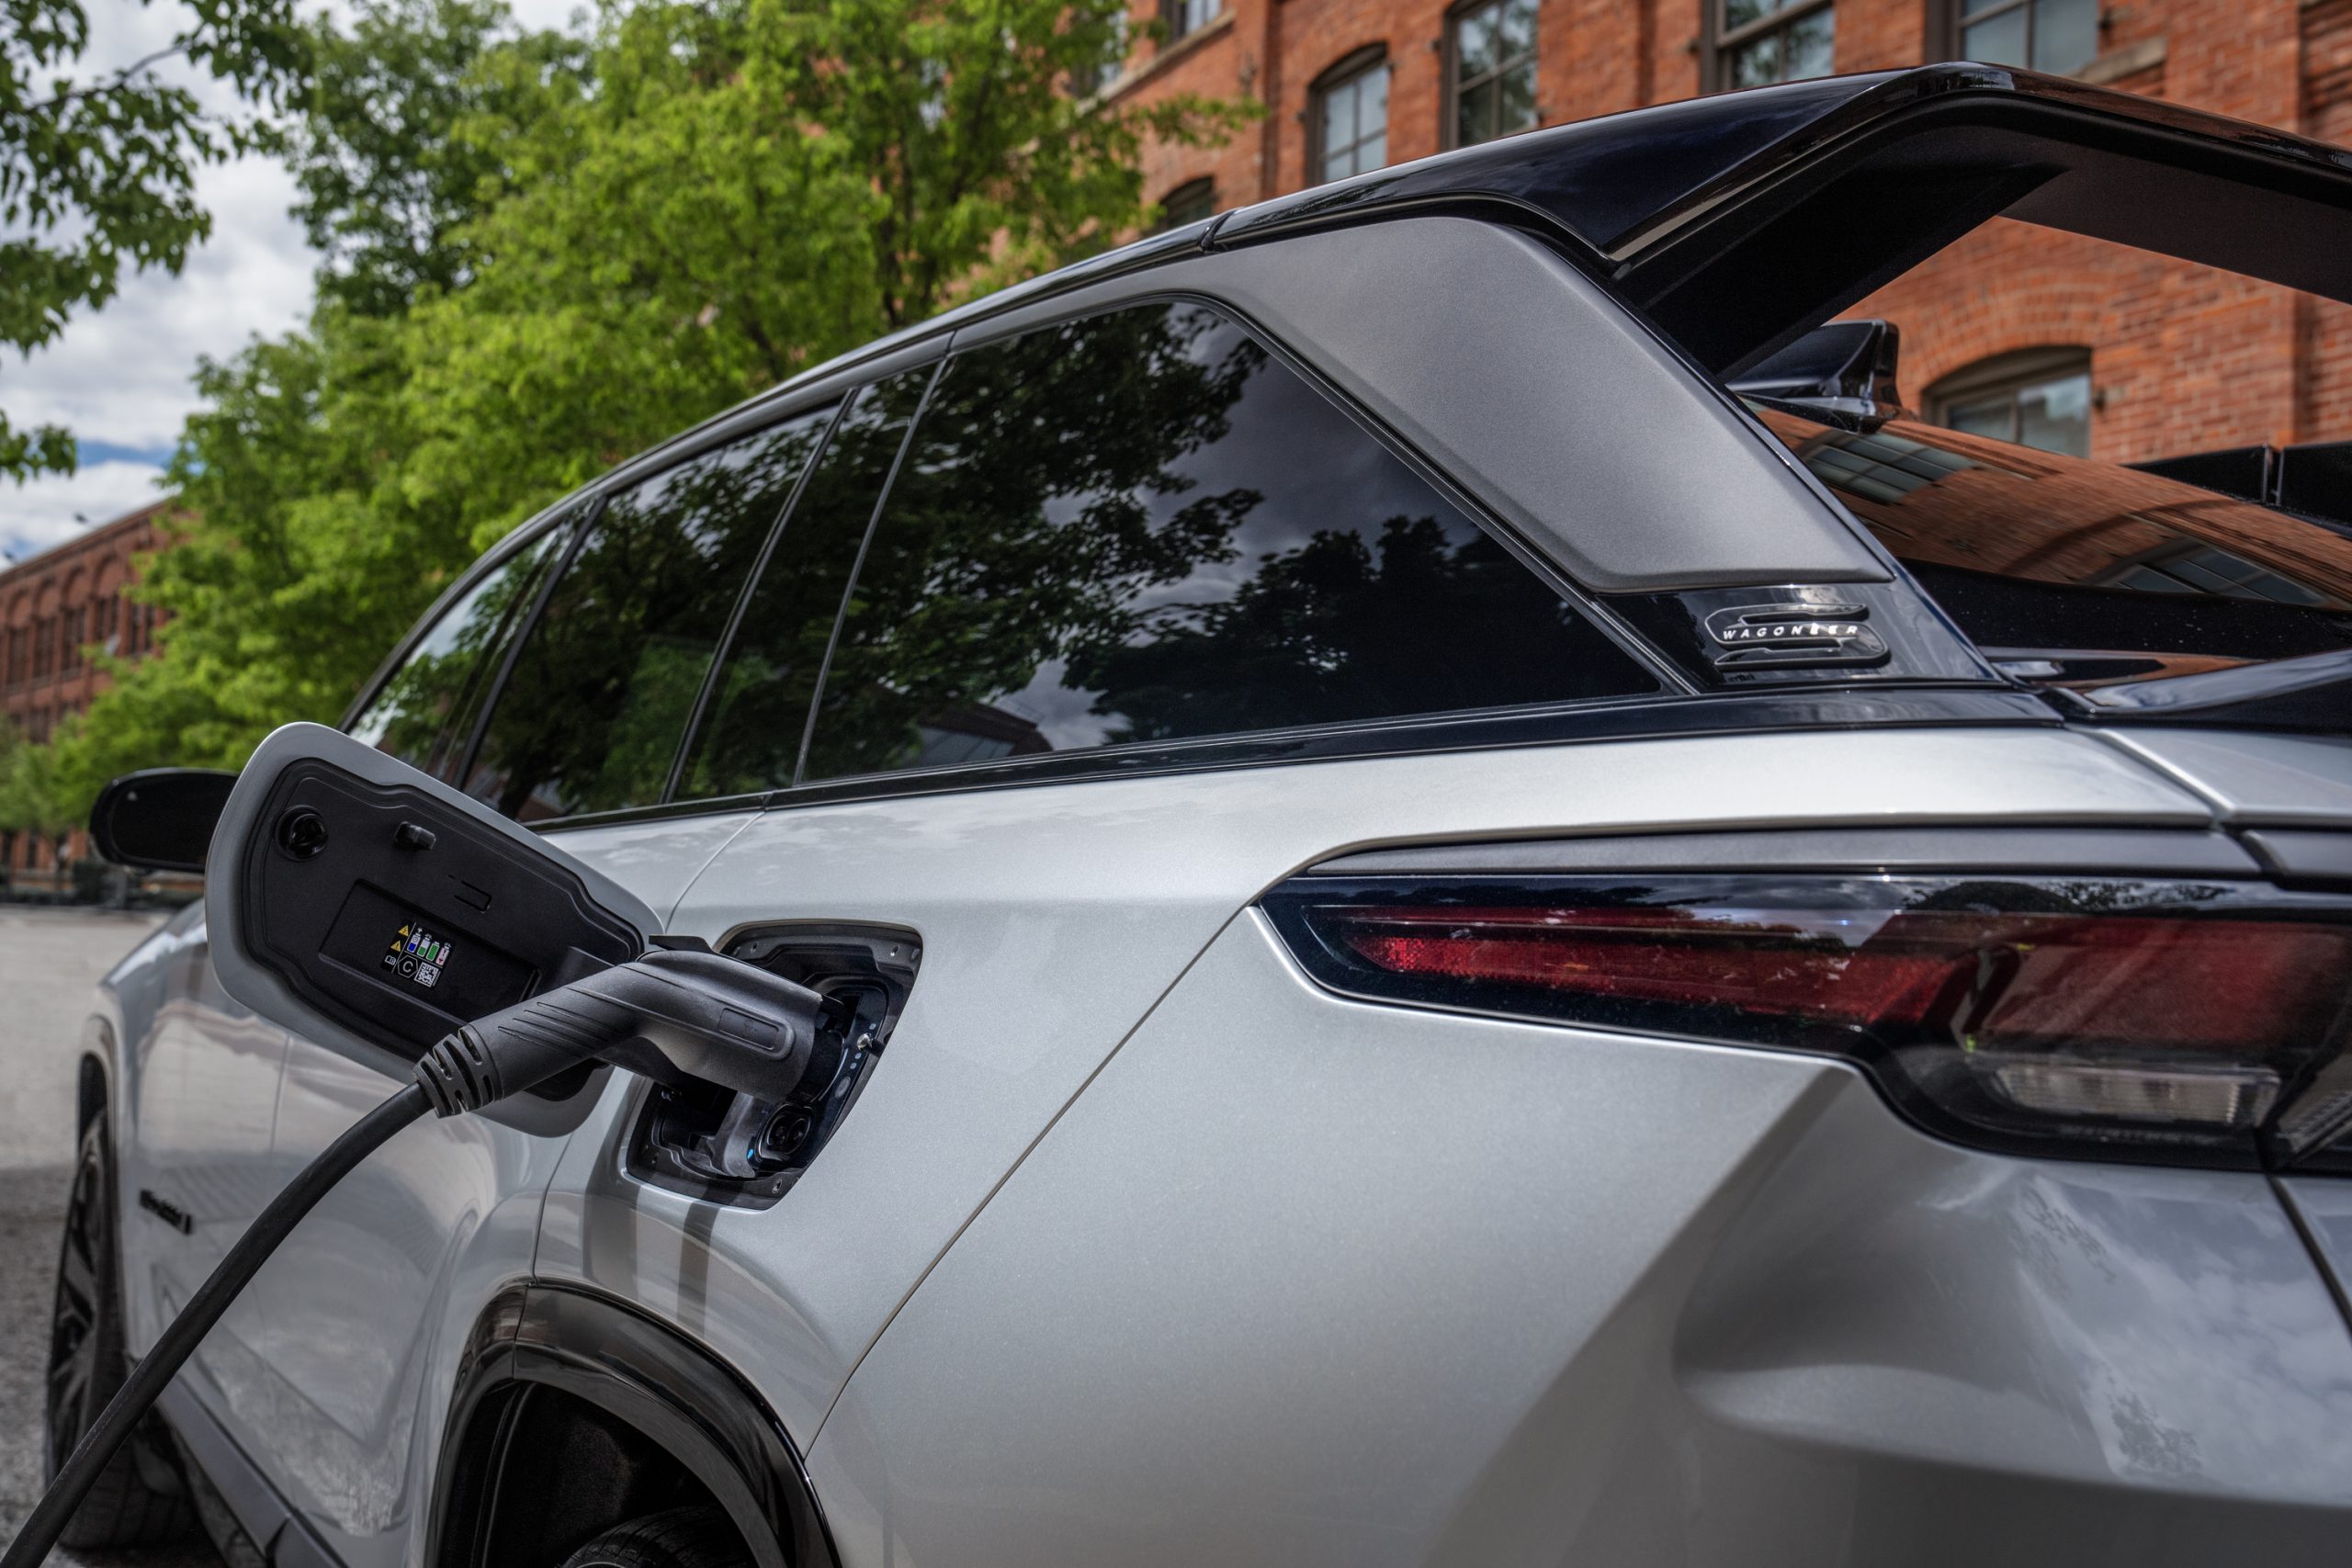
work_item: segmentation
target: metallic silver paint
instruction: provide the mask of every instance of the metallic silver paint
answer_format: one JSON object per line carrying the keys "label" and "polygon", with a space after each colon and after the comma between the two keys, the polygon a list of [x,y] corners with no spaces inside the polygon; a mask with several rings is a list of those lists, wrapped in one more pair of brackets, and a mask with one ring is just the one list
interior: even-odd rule
{"label": "metallic silver paint", "polygon": [[2321,1263],[2327,1269],[2340,1298],[2352,1296],[2352,1180],[2342,1177],[2290,1177],[2279,1182],[2282,1197],[2290,1203],[2318,1250]]}
{"label": "metallic silver paint", "polygon": [[1314,988],[1256,914],[1229,927],[971,1224],[860,1367],[811,1456],[845,1564],[992,1566],[1649,1562],[1716,1565],[2339,1562],[2352,1517],[2352,1339],[2261,1177],[2025,1162],[1951,1148],[1906,1128],[1849,1068],[1813,1059],[1351,1004]]}
{"label": "metallic silver paint", "polygon": [[2314,736],[2176,729],[2145,726],[2097,732],[2120,750],[2142,760],[2212,803],[2218,818],[2233,827],[2352,825],[2352,740]]}
{"label": "metallic silver paint", "polygon": [[[530,1277],[544,1190],[565,1145],[480,1117],[410,1126],[319,1205],[255,1280],[198,1355],[198,1397],[351,1568],[424,1563],[422,1532],[462,1340],[484,1303],[505,1285]],[[239,1139],[232,1156],[217,1162],[251,1214],[327,1142],[406,1079],[271,1028],[285,1062],[272,1054],[266,1081],[246,1073],[234,1103],[185,1094],[186,1070],[154,1083],[136,1055],[117,1066],[131,1095]],[[563,849],[635,902],[665,911],[714,854],[750,820],[740,813],[620,825],[564,835]],[[209,979],[200,905],[173,923],[108,977],[129,1023],[166,987],[161,1017],[197,1019],[214,1039],[247,1014]],[[132,1283],[133,1345],[150,1343],[170,1303]],[[177,1237],[150,1238],[141,1255],[156,1271]],[[124,1140],[127,1158],[149,1159],[144,1133]],[[190,1011],[209,984],[218,1017]],[[164,973],[173,963],[202,968],[202,980]]]}
{"label": "metallic silver paint", "polygon": [[2101,745],[2053,728],[1739,736],[1409,757],[870,801],[767,813],[750,825],[684,897],[671,926],[717,941],[748,923],[793,919],[869,920],[912,926],[924,941],[924,971],[885,1056],[842,1129],[796,1188],[769,1211],[718,1210],[643,1186],[619,1173],[620,1091],[610,1091],[573,1139],[549,1194],[538,1269],[623,1295],[701,1338],[761,1388],[795,1439],[807,1442],[859,1358],[1010,1168],[1211,939],[1262,890],[1306,864],[1368,844],[1698,827],[1942,822],[2206,825],[2197,800]]}
{"label": "metallic silver paint", "polygon": [[[1326,996],[1297,974],[1247,905],[1300,867],[1362,849],[1562,836],[1792,828],[1818,835],[1904,826],[2211,831],[2214,804],[2132,747],[2046,728],[1742,735],[1390,758],[889,799],[571,830],[560,840],[683,931],[712,938],[776,919],[890,920],[922,934],[925,974],[860,1105],[802,1182],[765,1212],[695,1203],[623,1176],[616,1145],[639,1091],[617,1077],[566,1144],[475,1121],[413,1127],[300,1230],[204,1399],[354,1568],[424,1567],[422,1524],[465,1329],[500,1287],[533,1274],[605,1290],[687,1334],[750,1379],[806,1451],[847,1563],[1686,1562],[2193,1562],[2251,1542],[2273,1563],[2326,1560],[2352,1523],[2352,1340],[2308,1255],[2259,1178],[2023,1162],[1949,1148],[1910,1130],[1843,1066],[1802,1057],[1365,1006]],[[266,1189],[391,1082],[322,1046],[294,1043],[251,1179]],[[127,1041],[153,1034],[158,976],[202,937],[181,927],[114,976]]]}

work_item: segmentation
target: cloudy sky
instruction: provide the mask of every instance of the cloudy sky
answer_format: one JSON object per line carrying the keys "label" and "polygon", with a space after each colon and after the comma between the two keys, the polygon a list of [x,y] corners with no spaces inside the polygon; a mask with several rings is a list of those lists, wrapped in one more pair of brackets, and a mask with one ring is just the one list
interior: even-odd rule
{"label": "cloudy sky", "polygon": [[[130,277],[105,310],[74,316],[61,340],[27,359],[0,349],[0,405],[19,427],[54,422],[67,425],[80,439],[82,466],[73,478],[41,477],[19,488],[0,479],[0,551],[17,558],[58,542],[88,523],[101,523],[155,499],[160,468],[194,401],[191,378],[200,356],[226,357],[255,334],[276,335],[300,324],[311,307],[313,256],[288,211],[296,197],[289,175],[274,161],[251,158],[198,171],[198,194],[214,219],[214,234],[176,277],[153,273]],[[119,67],[168,44],[190,15],[175,0],[87,0],[93,42],[84,66],[91,73]],[[581,0],[509,0],[525,26],[561,27]],[[208,78],[187,72],[181,76],[210,104],[228,108],[234,101]]]}

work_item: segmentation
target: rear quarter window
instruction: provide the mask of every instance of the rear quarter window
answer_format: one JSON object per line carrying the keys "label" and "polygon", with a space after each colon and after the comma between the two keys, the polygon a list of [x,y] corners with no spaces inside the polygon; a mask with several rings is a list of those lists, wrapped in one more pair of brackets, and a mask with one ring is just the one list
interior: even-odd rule
{"label": "rear quarter window", "polygon": [[943,370],[873,532],[832,650],[803,778],[809,780],[1268,729],[1652,692],[1656,680],[1429,481],[1234,322],[1195,303],[1125,308],[959,354]]}

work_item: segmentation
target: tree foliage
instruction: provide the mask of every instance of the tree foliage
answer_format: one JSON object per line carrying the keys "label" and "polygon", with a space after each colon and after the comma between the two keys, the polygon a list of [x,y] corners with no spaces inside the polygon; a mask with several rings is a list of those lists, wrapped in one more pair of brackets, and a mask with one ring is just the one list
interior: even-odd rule
{"label": "tree foliage", "polygon": [[[558,77],[577,77],[586,66],[586,41],[551,31],[514,33],[508,10],[496,0],[388,0],[361,9],[347,31],[324,16],[311,25],[312,67],[303,116],[293,130],[288,160],[301,197],[294,210],[311,243],[325,257],[317,277],[322,297],[357,315],[393,316],[405,310],[423,288],[447,293],[469,281],[476,258],[465,230],[482,216],[509,175],[493,141],[462,133],[474,120],[524,114]],[[494,72],[477,69],[492,49],[503,57]]]}
{"label": "tree foliage", "polygon": [[[118,292],[125,269],[178,272],[210,225],[193,188],[198,165],[273,142],[268,117],[300,73],[306,50],[292,0],[187,0],[194,19],[160,51],[117,71],[94,75],[80,68],[90,43],[89,19],[81,0],[0,0],[0,344],[26,354],[56,339],[74,311],[102,307]],[[15,426],[0,412],[0,474],[20,480],[40,471],[73,472],[76,454],[71,433],[56,425]],[[206,113],[194,92],[158,74],[157,66],[175,58],[232,85],[254,112],[225,120]]]}
{"label": "tree foliage", "polygon": [[537,510],[636,451],[827,358],[978,292],[1100,249],[1148,220],[1137,164],[1144,139],[1219,139],[1254,110],[1183,97],[1140,108],[1079,102],[1057,87],[1114,63],[1122,49],[1122,0],[729,0],[607,6],[583,48],[512,32],[492,0],[370,0],[347,33],[322,27],[314,40],[322,69],[295,153],[305,220],[329,249],[311,327],[201,369],[204,408],[188,422],[170,478],[198,521],[153,567],[143,592],[168,611],[160,657],[126,669],[60,752],[59,786],[84,802],[112,772],[167,762],[234,766],[266,729],[295,717],[333,721],[412,620],[475,555]]}

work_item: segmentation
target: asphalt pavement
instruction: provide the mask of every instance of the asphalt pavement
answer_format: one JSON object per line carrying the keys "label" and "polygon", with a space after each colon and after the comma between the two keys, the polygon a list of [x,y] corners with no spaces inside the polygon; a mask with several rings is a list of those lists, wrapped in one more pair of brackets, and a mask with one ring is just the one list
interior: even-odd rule
{"label": "asphalt pavement", "polygon": [[[55,1263],[73,1156],[75,1073],[89,995],[99,977],[161,920],[162,916],[0,906],[0,1540],[10,1536],[42,1488],[42,1384]],[[200,1540],[169,1550],[83,1555],[54,1552],[50,1563],[78,1568],[220,1568],[219,1560]]]}

